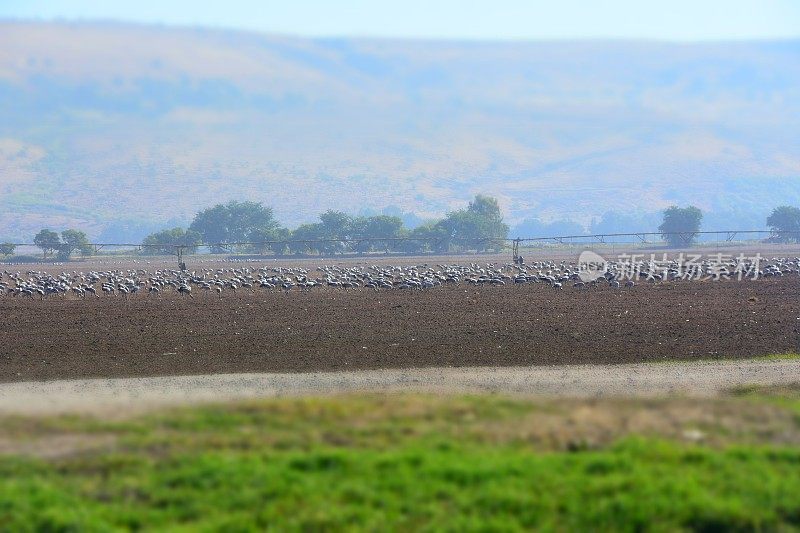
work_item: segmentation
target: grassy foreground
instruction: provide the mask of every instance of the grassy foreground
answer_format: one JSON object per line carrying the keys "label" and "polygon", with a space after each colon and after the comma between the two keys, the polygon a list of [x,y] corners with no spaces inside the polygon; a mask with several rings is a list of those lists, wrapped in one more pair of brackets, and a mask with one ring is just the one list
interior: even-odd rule
{"label": "grassy foreground", "polygon": [[327,398],[284,399],[185,409],[117,421],[74,417],[46,419],[5,418],[0,420],[0,531],[102,531],[120,529],[227,530],[504,530],[539,529],[569,531],[606,530],[703,531],[800,530],[800,388],[776,391],[741,389],[731,397],[702,403],[694,400],[537,400],[484,396],[364,395]]}

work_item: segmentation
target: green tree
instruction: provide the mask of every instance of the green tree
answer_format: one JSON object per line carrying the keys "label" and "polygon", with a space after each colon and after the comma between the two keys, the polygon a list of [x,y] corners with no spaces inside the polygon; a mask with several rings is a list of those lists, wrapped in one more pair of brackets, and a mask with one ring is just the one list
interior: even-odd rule
{"label": "green tree", "polygon": [[[314,241],[324,238],[323,229],[321,223],[314,223],[310,224],[303,224],[296,228],[291,234],[291,240],[296,241]],[[313,242],[296,242],[291,244],[290,252],[297,254],[312,253],[317,253],[321,252],[321,247],[319,243]]]}
{"label": "green tree", "polygon": [[495,198],[479,194],[468,204],[468,211],[480,216],[488,220],[493,220],[502,222],[502,216],[498,201]]}
{"label": "green tree", "polygon": [[350,220],[349,237],[355,239],[366,239],[355,245],[355,251],[360,253],[378,250],[386,252],[397,248],[397,243],[391,240],[397,238],[404,236],[406,233],[403,227],[403,222],[401,218],[395,216],[381,215],[367,217],[357,217]]}
{"label": "green tree", "polygon": [[[263,239],[264,235],[272,235],[280,227],[273,215],[272,209],[264,206],[259,202],[240,202],[232,201],[226,204],[220,204],[197,213],[188,230],[198,233],[204,241],[210,244],[236,242],[254,242],[259,238]],[[218,253],[224,250],[220,247],[212,246],[212,251]]]}
{"label": "green tree", "polygon": [[416,253],[436,252],[441,253],[446,252],[450,244],[450,236],[446,228],[442,225],[440,221],[430,221],[417,227],[410,231],[408,235],[409,240],[403,242],[400,246],[400,251],[411,254]]}
{"label": "green tree", "polygon": [[178,227],[165,230],[148,235],[142,242],[143,246],[142,253],[148,255],[166,255],[175,253],[175,246],[187,246],[184,250],[187,253],[196,253],[198,247],[202,242],[202,237],[196,232]]}
{"label": "green tree", "polygon": [[696,238],[696,234],[700,229],[703,215],[701,210],[694,206],[689,206],[685,208],[680,208],[677,206],[671,206],[664,211],[663,220],[658,230],[670,247],[688,246],[694,243]]}
{"label": "green tree", "polygon": [[58,250],[58,257],[62,260],[68,260],[74,252],[78,252],[84,257],[92,254],[92,248],[85,233],[81,231],[73,229],[68,229],[61,232],[61,244]]}
{"label": "green tree", "polygon": [[59,234],[48,229],[42,229],[34,238],[34,244],[42,250],[44,259],[45,257],[46,259],[50,252],[58,250],[61,244]]}
{"label": "green tree", "polygon": [[369,217],[360,216],[350,219],[349,237],[353,239],[366,239],[362,241],[350,244],[353,250],[359,253],[364,253],[372,251],[375,247],[375,243],[367,239],[370,239]]}
{"label": "green tree", "polygon": [[387,239],[372,242],[372,249],[381,250],[385,252],[397,249],[397,242],[390,240],[400,238],[406,236],[406,232],[401,218],[396,216],[382,215],[378,215],[367,218],[364,230],[364,236],[371,239]]}
{"label": "green tree", "polygon": [[273,240],[277,241],[270,246],[274,254],[281,256],[287,254],[289,251],[289,245],[287,241],[291,238],[291,232],[289,229],[281,227],[276,230]]}
{"label": "green tree", "polygon": [[329,210],[319,216],[320,220],[321,238],[327,241],[320,244],[320,251],[326,254],[344,253],[347,249],[347,244],[342,241],[353,237],[353,221],[352,217],[345,213],[339,211]]}
{"label": "green tree", "polygon": [[494,198],[482,195],[477,195],[467,208],[450,213],[438,224],[444,229],[447,236],[447,249],[454,244],[462,248],[473,248],[479,251],[502,248],[503,240],[507,238],[509,227],[504,223],[498,202]]}
{"label": "green tree", "polygon": [[13,254],[16,248],[16,244],[8,242],[3,242],[5,243],[0,243],[0,252],[3,256],[7,257]]}
{"label": "green tree", "polygon": [[265,229],[256,229],[249,235],[249,240],[254,243],[251,247],[252,251],[259,254],[265,254],[271,251],[277,255],[284,255],[288,250],[288,243],[279,241],[285,241],[291,238],[291,233],[287,228],[280,227]]}
{"label": "green tree", "polygon": [[767,219],[767,225],[776,235],[777,240],[781,242],[797,242],[800,237],[800,211],[797,207],[787,206],[783,205],[775,208]]}

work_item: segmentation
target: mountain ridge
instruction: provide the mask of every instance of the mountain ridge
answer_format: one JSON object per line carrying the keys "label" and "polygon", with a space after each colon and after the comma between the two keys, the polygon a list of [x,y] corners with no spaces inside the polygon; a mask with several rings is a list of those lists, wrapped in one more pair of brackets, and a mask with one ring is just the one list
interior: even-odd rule
{"label": "mountain ridge", "polygon": [[609,210],[643,216],[675,203],[695,203],[711,214],[758,219],[779,203],[800,203],[800,39],[733,43],[670,43],[658,41],[472,42],[328,38],[311,39],[214,29],[193,29],[133,24],[0,22],[0,236],[25,237],[43,226],[81,226],[96,236],[113,226],[186,223],[199,208],[230,199],[263,201],[286,225],[296,225],[329,208],[378,211],[390,205],[427,219],[460,207],[477,192],[497,196],[511,224],[536,217],[546,220],[570,219],[586,226]]}

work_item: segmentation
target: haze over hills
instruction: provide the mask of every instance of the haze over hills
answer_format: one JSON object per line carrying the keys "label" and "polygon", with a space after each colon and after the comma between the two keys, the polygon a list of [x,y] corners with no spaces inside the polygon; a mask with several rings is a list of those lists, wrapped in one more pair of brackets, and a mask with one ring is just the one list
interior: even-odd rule
{"label": "haze over hills", "polygon": [[137,239],[153,229],[188,222],[197,210],[228,199],[263,201],[289,227],[311,219],[329,207],[350,212],[394,210],[431,218],[462,206],[478,192],[497,196],[512,226],[526,218],[567,219],[586,227],[610,210],[651,225],[654,212],[671,204],[693,203],[707,211],[707,229],[761,228],[773,206],[800,201],[800,41],[678,44],[630,41],[500,42],[496,43],[357,39],[310,39],[227,31],[100,23],[85,24],[0,22],[0,237],[28,239],[43,226],[81,228],[94,237]]}

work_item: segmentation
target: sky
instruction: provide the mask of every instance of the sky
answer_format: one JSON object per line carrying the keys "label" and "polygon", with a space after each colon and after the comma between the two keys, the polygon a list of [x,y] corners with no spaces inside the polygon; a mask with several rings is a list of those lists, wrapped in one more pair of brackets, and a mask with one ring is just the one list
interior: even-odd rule
{"label": "sky", "polygon": [[48,20],[112,20],[186,26],[217,27],[316,37],[354,36],[488,40],[524,40],[594,38],[641,38],[675,41],[700,41],[791,38],[800,38],[800,0],[260,0],[205,1],[201,0],[0,0],[0,18]]}

